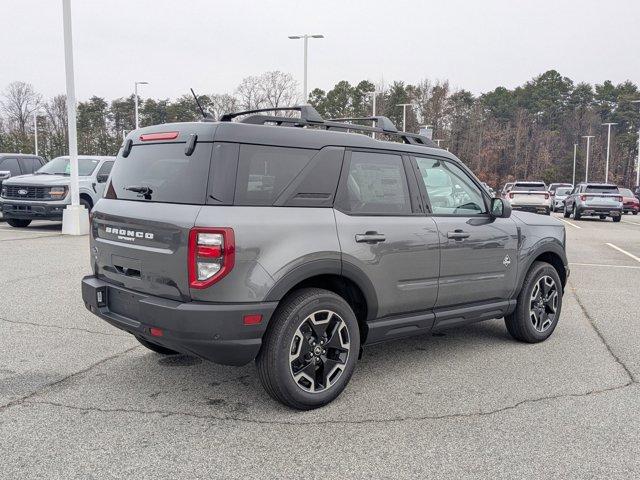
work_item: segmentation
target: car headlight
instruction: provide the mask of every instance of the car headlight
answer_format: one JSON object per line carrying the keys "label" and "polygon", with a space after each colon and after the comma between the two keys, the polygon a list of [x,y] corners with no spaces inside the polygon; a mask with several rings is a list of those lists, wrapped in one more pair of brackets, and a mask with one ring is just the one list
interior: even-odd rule
{"label": "car headlight", "polygon": [[66,195],[67,191],[67,187],[61,186],[59,187],[51,187],[49,191],[49,195],[51,199],[63,199]]}

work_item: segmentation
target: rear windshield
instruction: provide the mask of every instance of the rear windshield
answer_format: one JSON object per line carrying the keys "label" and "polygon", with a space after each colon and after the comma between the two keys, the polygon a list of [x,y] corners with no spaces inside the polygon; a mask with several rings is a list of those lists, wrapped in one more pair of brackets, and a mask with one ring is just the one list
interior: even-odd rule
{"label": "rear windshield", "polygon": [[619,189],[619,191],[623,196],[628,197],[633,197],[634,195],[631,190],[627,189]]}
{"label": "rear windshield", "polygon": [[546,187],[544,184],[538,183],[526,183],[522,182],[524,183],[516,183],[513,188],[514,191],[520,190],[531,191],[546,191]]}
{"label": "rear windshield", "polygon": [[585,190],[586,193],[600,193],[615,194],[619,193],[618,188],[612,185],[588,185]]}
{"label": "rear windshield", "polygon": [[185,143],[171,143],[140,145],[134,145],[126,158],[119,155],[111,173],[111,183],[107,191],[106,197],[116,199],[169,203],[202,204],[206,202],[207,187],[212,148],[212,143],[198,142],[191,156],[185,156]]}
{"label": "rear windshield", "polygon": [[[37,170],[36,174],[63,175],[70,175],[70,161],[68,157],[57,157]],[[78,176],[90,176],[100,162],[98,159],[80,158],[78,160]]]}

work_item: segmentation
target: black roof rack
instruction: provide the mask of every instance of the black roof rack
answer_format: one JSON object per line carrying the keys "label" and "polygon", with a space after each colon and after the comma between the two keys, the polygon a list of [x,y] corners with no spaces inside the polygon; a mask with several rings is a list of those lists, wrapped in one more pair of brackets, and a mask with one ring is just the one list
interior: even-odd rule
{"label": "black roof rack", "polygon": [[[355,131],[373,133],[379,133],[399,137],[406,144],[438,148],[432,140],[422,135],[399,131],[390,119],[384,116],[329,119],[325,120],[310,104],[290,107],[279,107],[259,109],[228,113],[221,116],[219,122],[231,122],[234,118],[245,115],[250,115],[240,120],[240,123],[244,123],[260,125],[271,123],[281,126],[285,125],[298,127],[313,126],[333,130]],[[260,115],[260,113],[276,111],[300,111],[300,117],[287,117],[268,115]],[[350,122],[363,122],[370,121],[375,125],[363,125]]]}

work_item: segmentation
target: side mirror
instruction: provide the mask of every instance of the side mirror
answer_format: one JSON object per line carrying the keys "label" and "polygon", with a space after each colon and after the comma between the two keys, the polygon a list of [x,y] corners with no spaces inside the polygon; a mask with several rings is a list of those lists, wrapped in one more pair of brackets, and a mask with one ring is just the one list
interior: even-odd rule
{"label": "side mirror", "polygon": [[98,176],[97,174],[96,181],[99,183],[103,183],[107,182],[108,178],[109,178],[109,174],[99,174]]}
{"label": "side mirror", "polygon": [[0,180],[5,180],[11,177],[11,172],[9,171],[0,171]]}
{"label": "side mirror", "polygon": [[511,206],[508,201],[501,198],[496,197],[491,200],[490,213],[493,218],[510,218],[512,210]]}

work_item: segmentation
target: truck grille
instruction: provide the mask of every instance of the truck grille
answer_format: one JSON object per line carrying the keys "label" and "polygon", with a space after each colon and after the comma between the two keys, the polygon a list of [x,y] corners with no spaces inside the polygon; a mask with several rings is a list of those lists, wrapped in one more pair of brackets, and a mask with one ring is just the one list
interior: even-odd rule
{"label": "truck grille", "polygon": [[43,199],[48,198],[47,192],[48,188],[47,187],[31,186],[27,186],[5,185],[6,192],[4,198],[13,199]]}

